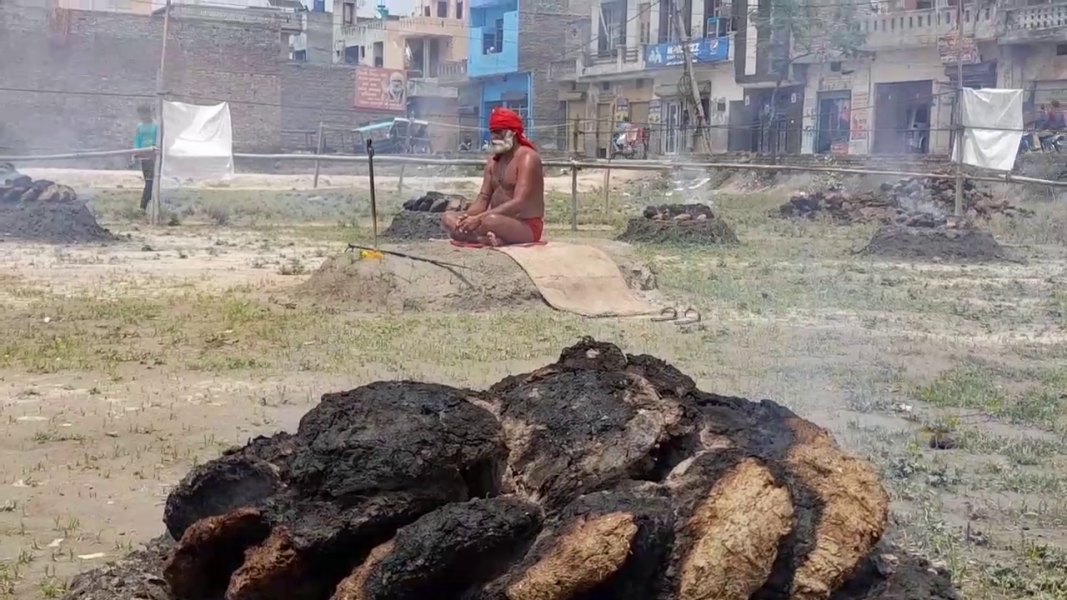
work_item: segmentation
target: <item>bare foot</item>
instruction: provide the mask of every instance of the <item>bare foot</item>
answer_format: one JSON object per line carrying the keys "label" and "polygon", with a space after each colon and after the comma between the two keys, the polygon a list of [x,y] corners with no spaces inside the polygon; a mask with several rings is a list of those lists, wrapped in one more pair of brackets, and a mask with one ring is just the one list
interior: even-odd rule
{"label": "bare foot", "polygon": [[488,244],[494,247],[499,247],[505,245],[503,241],[497,236],[494,233],[490,232],[486,236],[488,240]]}

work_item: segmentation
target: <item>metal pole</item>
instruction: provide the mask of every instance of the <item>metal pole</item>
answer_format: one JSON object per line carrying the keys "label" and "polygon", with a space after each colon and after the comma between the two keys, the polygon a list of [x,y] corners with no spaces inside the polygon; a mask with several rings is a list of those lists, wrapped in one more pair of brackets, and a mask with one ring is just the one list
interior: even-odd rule
{"label": "metal pole", "polygon": [[954,213],[958,217],[963,215],[963,150],[962,146],[964,129],[963,124],[962,102],[963,96],[963,12],[962,8],[963,0],[956,0],[957,6],[956,16],[957,24],[956,30],[957,40],[957,83],[956,106],[956,128],[954,132],[955,137],[956,167]]}
{"label": "metal pole", "polygon": [[162,165],[164,158],[164,121],[163,117],[164,99],[164,78],[168,35],[171,6],[170,0],[167,0],[164,9],[164,18],[159,70],[157,74],[157,84],[156,88],[157,100],[157,111],[159,122],[157,130],[156,153],[156,159],[154,167],[152,197],[150,204],[149,222],[153,225],[158,225],[160,221],[161,197],[160,193]]}
{"label": "metal pole", "polygon": [[366,141],[366,148],[368,159],[368,167],[370,191],[371,209],[373,233],[373,248],[378,249],[378,229],[375,182],[374,173],[374,164],[373,159],[374,155],[374,151],[371,138]]}
{"label": "metal pole", "polygon": [[578,231],[578,225],[577,216],[578,208],[578,190],[577,181],[578,167],[572,164],[571,171],[571,231]]}
{"label": "metal pole", "polygon": [[323,133],[324,125],[321,120],[318,127],[318,133],[316,150],[315,169],[313,183],[313,188],[317,189],[320,175],[320,168],[321,166],[320,157],[324,150],[324,140]]}

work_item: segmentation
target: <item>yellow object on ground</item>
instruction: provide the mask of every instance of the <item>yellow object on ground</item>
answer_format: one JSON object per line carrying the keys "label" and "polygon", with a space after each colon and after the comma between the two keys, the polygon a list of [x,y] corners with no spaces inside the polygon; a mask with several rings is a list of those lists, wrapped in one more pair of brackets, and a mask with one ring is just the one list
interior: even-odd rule
{"label": "yellow object on ground", "polygon": [[583,245],[552,242],[538,246],[503,246],[495,249],[512,258],[526,272],[548,304],[558,310],[570,312],[589,317],[635,316],[653,314],[658,310],[637,295],[627,284],[616,263],[604,252],[596,248]]}
{"label": "yellow object on ground", "polygon": [[383,253],[377,251],[361,249],[360,252],[360,260],[381,260],[385,257]]}

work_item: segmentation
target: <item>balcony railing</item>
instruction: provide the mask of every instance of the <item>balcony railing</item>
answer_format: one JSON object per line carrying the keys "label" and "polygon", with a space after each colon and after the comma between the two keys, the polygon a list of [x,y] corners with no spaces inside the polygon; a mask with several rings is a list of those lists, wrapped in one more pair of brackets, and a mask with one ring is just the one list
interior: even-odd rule
{"label": "balcony railing", "polygon": [[1005,19],[1005,32],[1013,37],[1026,36],[1026,32],[1047,32],[1053,30],[1063,31],[1067,26],[1067,3],[1051,4],[1012,9],[1008,10]]}
{"label": "balcony railing", "polygon": [[443,35],[457,32],[466,28],[465,20],[445,18],[420,16],[414,16],[387,20],[379,19],[360,21],[358,26],[368,29],[413,32],[424,33],[428,35],[435,33]]}
{"label": "balcony railing", "polygon": [[[938,39],[956,31],[956,10],[952,8],[942,8],[873,15],[859,18],[857,22],[860,30],[866,34],[865,46],[870,49],[881,49],[899,47],[916,47],[936,43]],[[966,34],[971,35],[980,40],[991,40],[996,38],[996,10],[990,7],[975,9],[971,6],[963,6],[963,23]]]}
{"label": "balcony railing", "polygon": [[577,75],[583,77],[627,73],[645,70],[644,51],[644,46],[619,46],[607,50],[595,53],[585,52],[582,58],[576,63]]}
{"label": "balcony railing", "polygon": [[465,59],[453,61],[443,61],[439,64],[437,81],[442,84],[456,83],[460,83],[467,80],[468,61]]}
{"label": "balcony railing", "polygon": [[450,98],[458,98],[458,91],[455,87],[451,87],[443,84],[439,78],[433,77],[424,78],[422,77],[411,77],[410,73],[407,82],[409,97],[427,97]]}

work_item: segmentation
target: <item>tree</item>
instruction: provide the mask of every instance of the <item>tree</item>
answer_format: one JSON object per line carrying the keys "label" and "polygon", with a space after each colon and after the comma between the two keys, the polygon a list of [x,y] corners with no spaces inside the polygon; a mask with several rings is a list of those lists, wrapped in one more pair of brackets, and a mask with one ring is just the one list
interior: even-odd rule
{"label": "tree", "polygon": [[814,58],[820,63],[854,56],[858,54],[866,40],[866,35],[857,25],[857,18],[861,12],[855,0],[755,0],[757,4],[749,7],[749,22],[755,24],[759,38],[757,49],[770,59],[770,72],[774,77],[774,86],[771,97],[769,118],[771,123],[776,122],[778,98],[782,82],[788,79],[794,64]]}

